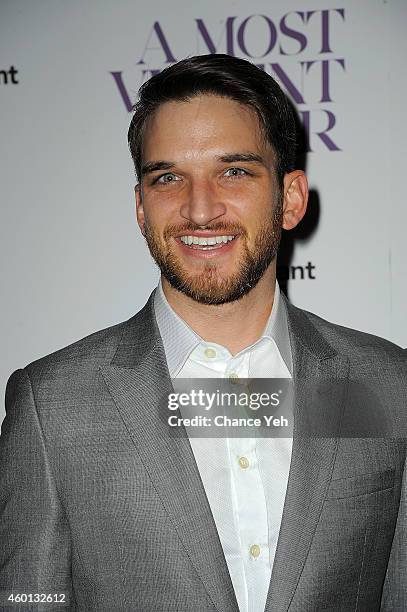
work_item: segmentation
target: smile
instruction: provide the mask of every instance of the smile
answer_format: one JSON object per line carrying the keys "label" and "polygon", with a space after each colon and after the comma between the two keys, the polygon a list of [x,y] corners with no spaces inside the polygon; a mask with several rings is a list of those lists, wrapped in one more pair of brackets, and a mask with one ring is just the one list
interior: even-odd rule
{"label": "smile", "polygon": [[212,250],[222,248],[227,244],[235,239],[236,235],[228,235],[205,237],[200,237],[193,235],[185,235],[179,237],[179,240],[186,246],[192,249],[197,250]]}
{"label": "smile", "polygon": [[201,260],[206,260],[226,256],[233,252],[240,236],[239,234],[233,235],[206,235],[186,234],[174,238],[180,250],[185,256]]}

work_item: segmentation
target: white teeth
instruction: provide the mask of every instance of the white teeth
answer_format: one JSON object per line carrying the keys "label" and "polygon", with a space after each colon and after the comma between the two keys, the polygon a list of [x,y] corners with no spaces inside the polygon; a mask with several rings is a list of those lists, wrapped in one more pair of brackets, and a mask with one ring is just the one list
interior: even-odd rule
{"label": "white teeth", "polygon": [[180,239],[184,244],[191,245],[193,244],[205,246],[209,246],[222,243],[226,243],[232,240],[236,236],[232,235],[205,237],[206,238],[188,235],[185,235],[180,237]]}

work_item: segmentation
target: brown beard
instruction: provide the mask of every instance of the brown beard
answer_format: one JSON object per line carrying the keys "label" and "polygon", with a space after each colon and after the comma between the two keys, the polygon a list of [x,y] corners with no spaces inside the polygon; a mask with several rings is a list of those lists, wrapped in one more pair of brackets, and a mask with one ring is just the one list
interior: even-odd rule
{"label": "brown beard", "polygon": [[[206,230],[220,232],[224,235],[240,234],[239,238],[242,242],[243,252],[237,264],[237,269],[235,273],[225,278],[220,276],[216,264],[203,263],[201,271],[193,274],[188,271],[173,251],[163,248],[156,232],[145,223],[144,228],[145,238],[152,256],[164,276],[171,286],[198,302],[205,304],[219,305],[237,300],[249,292],[259,281],[277,254],[281,238],[282,222],[282,202],[280,197],[270,218],[265,220],[255,239],[255,244],[253,250],[249,250],[247,243],[247,233],[243,226],[236,224],[215,223],[205,228]],[[169,225],[164,232],[164,242],[175,235],[186,234],[202,228],[190,223],[182,226]]]}

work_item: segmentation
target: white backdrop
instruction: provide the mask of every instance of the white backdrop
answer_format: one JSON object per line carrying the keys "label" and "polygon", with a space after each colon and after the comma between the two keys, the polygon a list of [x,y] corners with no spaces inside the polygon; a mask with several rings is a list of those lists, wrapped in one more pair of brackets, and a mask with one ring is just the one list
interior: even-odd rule
{"label": "white backdrop", "polygon": [[96,330],[126,319],[142,307],[159,277],[135,222],[133,199],[134,174],[125,139],[131,115],[128,110],[141,83],[154,71],[188,55],[225,51],[251,60],[279,78],[309,125],[311,151],[306,158],[310,186],[317,192],[320,206],[317,228],[304,240],[296,241],[291,265],[304,267],[287,285],[291,301],[330,320],[379,335],[406,347],[405,303],[407,293],[404,279],[406,210],[405,193],[406,133],[404,107],[407,91],[405,75],[407,4],[402,0],[306,0],[198,2],[112,1],[0,0],[1,285],[2,289],[0,384],[3,390],[11,371]]}

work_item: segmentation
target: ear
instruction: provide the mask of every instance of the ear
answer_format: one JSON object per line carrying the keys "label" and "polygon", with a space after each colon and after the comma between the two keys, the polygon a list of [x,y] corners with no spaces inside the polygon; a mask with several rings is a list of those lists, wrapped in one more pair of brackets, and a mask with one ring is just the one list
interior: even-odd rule
{"label": "ear", "polygon": [[301,221],[305,214],[307,208],[308,196],[308,181],[303,171],[299,170],[295,170],[295,171],[288,173],[284,176],[283,216],[283,228],[287,230],[293,229]]}
{"label": "ear", "polygon": [[140,184],[136,184],[135,188],[136,214],[137,222],[142,234],[145,235],[144,226],[145,221],[143,203],[142,192],[142,188]]}

